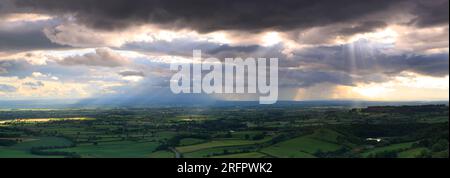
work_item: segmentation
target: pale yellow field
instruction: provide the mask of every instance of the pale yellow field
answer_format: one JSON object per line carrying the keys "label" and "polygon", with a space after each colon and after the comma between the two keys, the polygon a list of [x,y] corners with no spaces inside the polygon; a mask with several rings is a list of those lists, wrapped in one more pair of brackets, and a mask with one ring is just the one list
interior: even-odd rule
{"label": "pale yellow field", "polygon": [[75,118],[41,118],[23,119],[5,120],[0,121],[0,124],[17,123],[38,123],[43,122],[60,121],[67,121],[84,120],[95,120],[92,118],[81,117],[77,117]]}

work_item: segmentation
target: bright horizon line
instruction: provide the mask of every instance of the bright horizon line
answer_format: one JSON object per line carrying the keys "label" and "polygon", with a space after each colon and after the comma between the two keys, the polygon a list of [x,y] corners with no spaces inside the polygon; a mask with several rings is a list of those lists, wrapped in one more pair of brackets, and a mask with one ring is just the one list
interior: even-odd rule
{"label": "bright horizon line", "polygon": [[[279,100],[276,102],[300,102],[321,101],[348,101],[367,102],[450,102],[450,100],[448,99],[439,99],[419,100],[374,100],[354,99],[309,99],[305,100]],[[57,101],[64,101],[62,100],[69,101],[78,101],[90,99],[101,99],[99,98],[89,97],[91,98],[69,98],[65,99],[61,98],[55,99],[47,98],[35,99],[29,98],[31,99],[0,99],[0,101],[52,101],[50,100]],[[215,101],[234,102],[258,102],[258,100],[241,100],[219,99],[215,99],[211,101]]]}

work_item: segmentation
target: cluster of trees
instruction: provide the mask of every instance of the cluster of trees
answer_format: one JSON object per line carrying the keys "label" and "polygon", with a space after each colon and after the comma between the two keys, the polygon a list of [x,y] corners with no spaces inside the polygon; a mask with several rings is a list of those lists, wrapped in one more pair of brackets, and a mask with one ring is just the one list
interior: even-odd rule
{"label": "cluster of trees", "polygon": [[250,148],[248,149],[242,149],[238,151],[230,151],[227,149],[225,149],[221,152],[217,152],[209,154],[206,157],[220,156],[223,155],[236,154],[245,153],[249,153],[255,150]]}
{"label": "cluster of trees", "polygon": [[0,139],[0,146],[10,146],[14,145],[18,143],[18,141],[13,139]]}
{"label": "cluster of trees", "polygon": [[74,152],[55,151],[51,149],[60,149],[74,147],[74,145],[69,145],[71,146],[54,146],[36,147],[32,147],[30,150],[31,153],[35,155],[48,156],[63,156],[69,158],[78,158],[82,157],[78,154]]}
{"label": "cluster of trees", "polygon": [[441,113],[448,113],[449,109],[449,107],[445,105],[420,105],[418,106],[371,106],[367,108],[361,110],[362,112],[373,113],[399,113],[409,115],[411,115],[419,113],[434,113],[432,112]]}
{"label": "cluster of trees", "polygon": [[378,152],[374,154],[371,154],[367,157],[370,158],[396,158],[398,157],[398,153],[401,151],[398,150],[388,150],[384,151]]}
{"label": "cluster of trees", "polygon": [[337,158],[341,157],[342,158],[353,158],[358,157],[358,155],[354,153],[349,149],[345,147],[341,147],[341,148],[335,151],[327,152],[325,152],[321,150],[316,151],[313,155],[319,158]]}
{"label": "cluster of trees", "polygon": [[20,138],[21,136],[20,134],[14,133],[15,131],[15,129],[9,128],[3,127],[5,128],[0,128],[0,146],[11,146],[21,141],[20,139],[13,139],[16,138]]}
{"label": "cluster of trees", "polygon": [[170,147],[174,147],[179,145],[181,140],[185,138],[194,138],[206,140],[210,140],[211,138],[212,137],[208,134],[179,134],[167,140],[159,145],[155,150],[155,151],[166,150],[170,148]]}
{"label": "cluster of trees", "polygon": [[260,133],[255,135],[254,134],[251,138],[249,135],[245,135],[246,139],[256,140],[260,140],[265,138],[265,134],[264,133]]}

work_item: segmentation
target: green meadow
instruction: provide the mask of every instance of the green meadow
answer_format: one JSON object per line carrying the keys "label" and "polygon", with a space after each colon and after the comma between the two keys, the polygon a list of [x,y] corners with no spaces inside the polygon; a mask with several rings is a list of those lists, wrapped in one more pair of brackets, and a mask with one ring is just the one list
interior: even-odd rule
{"label": "green meadow", "polygon": [[210,148],[223,147],[239,146],[246,145],[250,145],[254,144],[263,143],[271,139],[270,137],[255,141],[251,140],[229,139],[217,140],[215,140],[204,143],[193,145],[188,146],[176,147],[177,150],[182,153],[187,153],[196,151]]}
{"label": "green meadow", "polygon": [[81,157],[96,158],[111,158],[115,157],[128,158],[132,158],[147,157],[153,154],[155,156],[159,154],[152,153],[159,144],[155,142],[140,142],[124,141],[122,142],[108,142],[95,145],[91,144],[84,144],[78,145],[74,148],[58,149],[55,151],[72,152],[78,153]]}
{"label": "green meadow", "polygon": [[315,133],[310,135],[302,136],[285,141],[276,144],[266,148],[262,149],[262,152],[275,157],[292,158],[313,158],[315,153],[319,152],[330,152],[335,151],[341,148],[342,146],[330,141],[336,141],[338,134],[329,130],[325,130],[319,129]]}
{"label": "green meadow", "polygon": [[314,108],[295,107],[239,108],[230,107],[214,108],[135,108],[99,109],[17,110],[0,110],[0,158],[181,158],[348,158],[448,158],[448,105],[425,105],[423,106],[413,106],[353,108],[320,107]]}
{"label": "green meadow", "polygon": [[[17,157],[18,158],[33,158],[48,157],[48,156],[44,156],[34,155],[30,152],[30,149],[34,147],[56,146],[67,146],[73,143],[68,140],[63,138],[53,137],[31,137],[29,138],[21,138],[21,142],[16,144],[15,145],[6,147],[7,146],[0,146],[0,157],[11,158]],[[61,156],[50,156],[51,157],[63,157]]]}

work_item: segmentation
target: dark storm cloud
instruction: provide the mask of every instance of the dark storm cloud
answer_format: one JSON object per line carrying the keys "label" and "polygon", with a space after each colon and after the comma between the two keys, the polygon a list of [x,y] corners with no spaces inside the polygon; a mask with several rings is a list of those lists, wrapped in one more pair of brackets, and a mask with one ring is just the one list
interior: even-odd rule
{"label": "dark storm cloud", "polygon": [[405,70],[431,76],[442,77],[449,75],[449,54],[433,54],[431,55],[418,55],[408,56],[406,55],[389,57],[381,61],[382,66],[391,71],[395,73],[401,71],[405,71]]}
{"label": "dark storm cloud", "polygon": [[417,16],[412,22],[414,24],[424,27],[437,25],[448,24],[449,22],[449,1],[447,0],[418,0],[418,2],[412,12],[413,14]]}
{"label": "dark storm cloud", "polygon": [[[190,1],[182,0],[137,0],[133,1],[123,0],[16,0],[16,4],[20,7],[30,7],[39,12],[45,13],[64,14],[69,13],[74,14],[79,21],[92,27],[109,30],[116,28],[122,28],[133,24],[146,23],[153,23],[178,28],[192,28],[202,32],[206,32],[218,30],[240,30],[249,31],[269,29],[286,30],[349,22],[359,21],[370,14],[381,12],[393,6],[400,8],[402,2],[409,2],[402,0],[342,0],[338,1],[324,0],[317,0],[313,1],[307,0],[245,0],[194,0]],[[387,17],[390,12],[385,12]],[[365,29],[361,27],[358,31]],[[421,15],[426,13],[416,13]]]}
{"label": "dark storm cloud", "polygon": [[431,76],[441,77],[449,75],[449,65],[448,54],[439,54],[435,55],[417,55],[409,56],[405,55],[393,56],[386,56],[378,55],[376,61],[360,58],[356,58],[352,62],[347,58],[336,57],[336,59],[330,56],[324,60],[308,60],[298,61],[299,66],[303,68],[300,69],[285,67],[280,68],[279,74],[280,80],[280,86],[287,87],[308,87],[323,83],[327,83],[339,85],[353,86],[357,83],[384,82],[390,80],[391,76],[396,76],[402,72],[406,71]]}
{"label": "dark storm cloud", "polygon": [[3,0],[1,1],[0,2],[0,16],[1,16],[12,10],[14,2],[13,4],[12,0]]}
{"label": "dark storm cloud", "polygon": [[346,35],[350,35],[364,32],[373,31],[387,26],[387,23],[386,23],[382,21],[366,21],[364,22],[358,23],[357,25],[350,27],[344,28],[339,30],[339,34]]}
{"label": "dark storm cloud", "polygon": [[337,46],[328,46],[311,48],[296,52],[296,60],[287,61],[283,66],[300,66],[312,68],[325,71],[339,71],[357,75],[369,75],[376,74],[395,75],[404,71],[409,71],[431,76],[442,77],[449,74],[449,58],[448,53],[438,54],[400,54],[396,55],[384,53],[382,49],[383,47],[365,40],[361,40],[352,44]]}
{"label": "dark storm cloud", "polygon": [[[243,58],[250,57],[279,58],[279,67],[280,86],[285,87],[308,87],[323,83],[327,83],[339,85],[353,86],[358,83],[377,82],[384,82],[389,80],[402,72],[413,72],[425,75],[439,77],[447,76],[449,72],[449,58],[447,53],[437,54],[423,54],[405,53],[391,54],[386,52],[386,48],[393,48],[389,45],[371,42],[367,40],[360,40],[350,44],[331,46],[320,46],[305,48],[293,52],[291,56],[287,56],[282,52],[284,48],[282,45],[277,45],[268,47],[260,46],[255,47],[219,45],[219,44],[207,42],[194,42],[186,40],[175,40],[170,42],[166,41],[147,43],[137,43],[126,47],[133,50],[154,51],[167,50],[163,52],[177,51],[172,55],[181,55],[187,57],[192,57],[192,49],[202,49],[202,58],[215,57],[221,60],[228,57],[239,57]],[[215,53],[210,51],[218,51]]]}
{"label": "dark storm cloud", "polygon": [[[393,54],[387,52],[386,48],[392,48],[383,44],[375,43],[365,40],[361,40],[350,44],[331,46],[321,46],[306,48],[293,52],[292,56],[287,56],[281,52],[282,46],[264,47],[259,47],[258,49],[238,56],[244,58],[248,56],[252,57],[279,58],[279,70],[280,86],[287,87],[308,87],[323,83],[327,83],[339,85],[353,86],[359,83],[382,82],[387,81],[403,72],[412,72],[424,75],[438,77],[443,77],[449,75],[449,58],[448,53],[430,54],[399,53]],[[220,59],[224,56],[213,55]]]}
{"label": "dark storm cloud", "polygon": [[128,64],[128,59],[113,51],[105,48],[100,48],[95,50],[95,52],[82,55],[69,56],[60,61],[58,61],[58,64],[68,66],[76,66],[80,65],[89,66],[113,67],[115,67],[124,66],[127,62]]}
{"label": "dark storm cloud", "polygon": [[218,54],[225,52],[236,53],[250,53],[255,51],[259,49],[261,47],[257,45],[239,46],[232,46],[228,45],[224,44],[226,45],[220,45],[219,47],[209,50],[208,53],[213,55]]}
{"label": "dark storm cloud", "polygon": [[4,32],[0,31],[0,50],[6,51],[17,50],[25,50],[48,49],[52,49],[65,47],[54,43],[53,43],[46,37],[42,31],[38,31],[16,32]]}
{"label": "dark storm cloud", "polygon": [[147,52],[161,53],[171,55],[188,56],[192,56],[192,50],[201,50],[203,54],[207,55],[222,56],[229,54],[228,56],[230,57],[241,54],[246,54],[254,52],[258,50],[262,46],[256,45],[247,45],[233,46],[226,44],[222,44],[211,42],[205,41],[201,41],[190,39],[182,38],[184,39],[177,39],[170,41],[160,40],[152,42],[136,42],[128,43],[122,46],[121,49],[132,50]]}
{"label": "dark storm cloud", "polygon": [[54,43],[49,40],[44,33],[43,29],[48,26],[53,26],[59,22],[56,20],[51,20],[47,21],[27,22],[12,22],[8,23],[0,24],[0,50],[4,51],[21,50],[51,49],[60,48],[64,48],[65,46]]}

